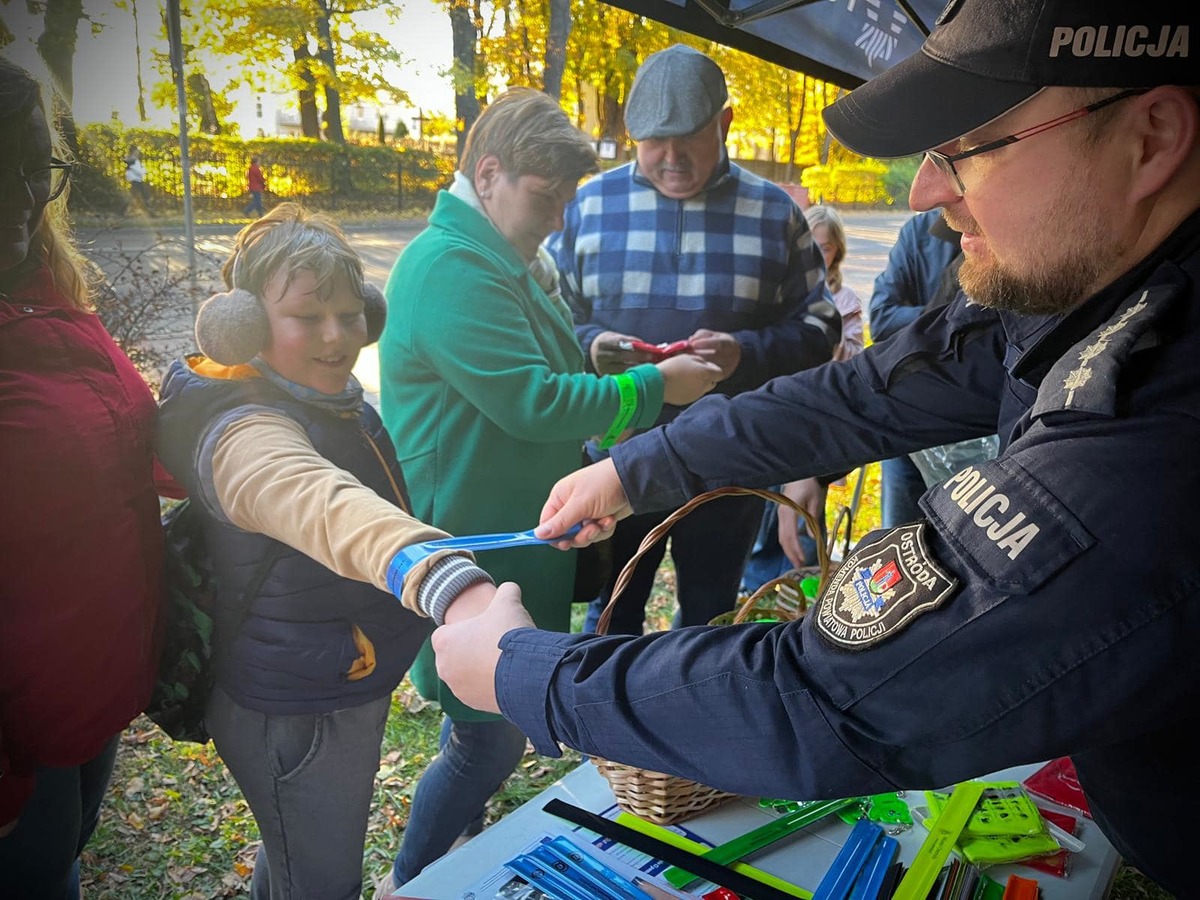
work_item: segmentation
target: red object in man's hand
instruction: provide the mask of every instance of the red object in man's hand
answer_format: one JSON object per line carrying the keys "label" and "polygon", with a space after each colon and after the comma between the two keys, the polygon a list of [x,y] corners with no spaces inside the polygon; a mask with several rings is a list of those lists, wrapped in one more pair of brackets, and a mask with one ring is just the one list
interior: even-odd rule
{"label": "red object in man's hand", "polygon": [[691,348],[691,342],[685,339],[669,343],[654,344],[639,340],[621,341],[621,349],[647,353],[654,357],[654,362],[658,362],[684,352],[688,352]]}

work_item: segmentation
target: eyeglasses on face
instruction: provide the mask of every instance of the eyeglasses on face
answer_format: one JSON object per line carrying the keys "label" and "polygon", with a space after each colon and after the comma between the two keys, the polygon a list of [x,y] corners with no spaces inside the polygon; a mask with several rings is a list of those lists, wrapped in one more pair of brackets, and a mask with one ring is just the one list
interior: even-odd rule
{"label": "eyeglasses on face", "polygon": [[23,183],[35,201],[48,203],[60,197],[68,183],[73,164],[52,157],[49,165],[26,173],[11,169],[0,169],[0,174],[10,185],[19,181]]}
{"label": "eyeglasses on face", "polygon": [[1099,100],[1080,108],[1045,122],[956,154],[949,155],[933,150],[926,151],[925,156],[954,186],[958,197],[964,197],[965,188],[954,163],[971,157],[990,152],[1047,131],[1066,123],[1085,117],[1091,113],[1124,99],[1145,93],[1149,89],[1129,89]]}

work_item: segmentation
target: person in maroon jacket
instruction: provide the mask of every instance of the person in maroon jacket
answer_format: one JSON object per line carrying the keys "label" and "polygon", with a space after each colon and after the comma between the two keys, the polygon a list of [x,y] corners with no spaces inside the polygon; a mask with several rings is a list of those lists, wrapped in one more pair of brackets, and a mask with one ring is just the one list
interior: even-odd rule
{"label": "person in maroon jacket", "polygon": [[151,693],[157,665],[163,541],[153,463],[154,398],[145,381],[90,309],[85,267],[61,222],[70,165],[56,158],[37,82],[19,66],[0,58],[0,473],[0,751],[0,895],[6,900],[76,900],[79,896],[79,854],[93,831],[112,771],[120,733],[143,709]]}
{"label": "person in maroon jacket", "polygon": [[252,213],[257,217],[262,217],[265,213],[263,202],[263,194],[266,188],[265,176],[260,164],[260,158],[256,155],[251,158],[247,173],[247,187],[250,198],[243,212],[246,216]]}

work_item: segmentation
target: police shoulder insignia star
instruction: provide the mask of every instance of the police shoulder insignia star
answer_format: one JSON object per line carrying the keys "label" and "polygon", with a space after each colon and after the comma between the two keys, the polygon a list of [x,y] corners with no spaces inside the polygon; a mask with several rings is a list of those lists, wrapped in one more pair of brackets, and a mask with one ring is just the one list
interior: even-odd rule
{"label": "police shoulder insignia star", "polygon": [[892,529],[879,539],[856,548],[840,567],[818,602],[815,626],[818,633],[835,645],[850,650],[863,650],[894,636],[918,616],[939,606],[957,588],[957,579],[943,571],[930,555],[924,536],[927,523],[919,522]]}

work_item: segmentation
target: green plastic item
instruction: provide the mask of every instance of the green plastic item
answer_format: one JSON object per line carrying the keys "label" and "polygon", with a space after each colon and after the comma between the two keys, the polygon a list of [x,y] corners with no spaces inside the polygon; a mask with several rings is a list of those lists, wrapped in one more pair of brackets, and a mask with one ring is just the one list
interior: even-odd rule
{"label": "green plastic item", "polygon": [[[978,866],[996,865],[1017,862],[1034,857],[1052,854],[1062,849],[1056,839],[1047,832],[1035,835],[1018,835],[979,837],[962,834],[957,844],[957,849],[968,862]],[[931,815],[924,823],[927,828],[936,824],[936,817]]]}
{"label": "green plastic item", "polygon": [[870,796],[868,800],[867,816],[871,821],[883,824],[900,825],[913,825],[913,819],[907,803],[895,792],[890,792]]}
{"label": "green plastic item", "polygon": [[[723,844],[717,846],[702,854],[704,858],[726,865],[739,860],[782,838],[837,812],[847,805],[853,803],[854,799],[805,803],[803,809],[790,813]],[[662,877],[675,887],[681,889],[698,880],[698,876],[678,867],[673,866],[665,871]]]}
{"label": "green plastic item", "polygon": [[[781,799],[760,798],[758,806],[762,809],[770,810],[781,815],[790,815],[797,812],[818,808],[823,808],[831,801],[801,801]],[[839,815],[843,817],[850,815],[849,824],[853,824],[861,815],[857,805],[863,804],[868,799],[864,797],[846,798],[847,804],[856,804],[846,806]]]}
{"label": "green plastic item", "polygon": [[1004,884],[997,881],[985,874],[981,873],[971,898],[971,900],[1002,900],[1005,888]]}
{"label": "green plastic item", "polygon": [[982,794],[982,784],[968,781],[956,785],[938,820],[930,825],[930,830],[893,895],[892,900],[923,900],[937,879],[941,868],[948,858]]}
{"label": "green plastic item", "polygon": [[[1049,832],[1041,815],[1022,787],[1016,782],[985,782],[982,796],[958,841],[957,848],[969,862],[978,865],[992,865],[1008,863],[1058,852],[1062,847]],[[924,793],[929,804],[929,817],[924,824],[932,829],[950,797],[942,792],[928,791]]]}
{"label": "green plastic item", "polygon": [[[1036,835],[1046,832],[1045,822],[1033,801],[1017,781],[1003,782],[983,782],[983,795],[967,824],[964,834],[973,837],[989,837],[1021,835]],[[925,791],[931,817],[939,816],[949,797],[945,792]]]}
{"label": "green plastic item", "polygon": [[815,576],[808,576],[801,580],[800,585],[802,591],[808,599],[814,599],[817,597],[820,584],[819,578]]}
{"label": "green plastic item", "polygon": [[846,808],[838,814],[846,824],[854,825],[858,819],[865,817],[870,821],[886,825],[913,825],[913,820],[908,805],[896,792],[888,792],[867,797],[857,798],[859,802],[857,806]]}

